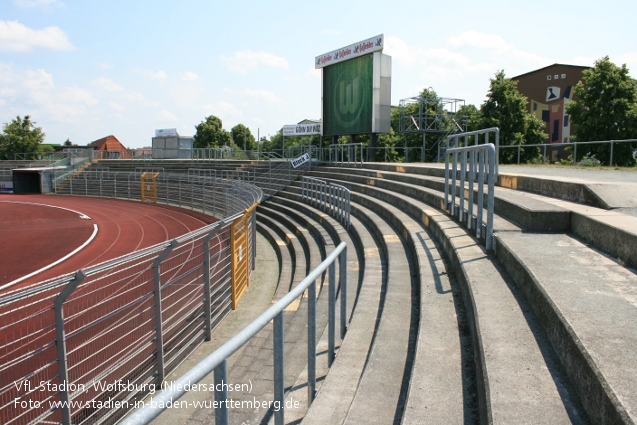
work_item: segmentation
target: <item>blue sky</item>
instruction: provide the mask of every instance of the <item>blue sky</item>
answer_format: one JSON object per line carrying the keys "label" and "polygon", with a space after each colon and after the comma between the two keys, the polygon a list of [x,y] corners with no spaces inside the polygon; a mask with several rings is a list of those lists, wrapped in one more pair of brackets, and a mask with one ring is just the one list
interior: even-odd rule
{"label": "blue sky", "polygon": [[112,133],[128,147],[148,146],[156,128],[177,128],[180,135],[194,135],[194,126],[212,114],[221,118],[226,130],[240,122],[248,126],[254,135],[271,136],[283,126],[309,118],[320,118],[320,71],[314,70],[315,56],[384,33],[385,53],[392,56],[392,105],[431,86],[440,96],[465,99],[467,103],[482,104],[491,78],[501,68],[510,77],[555,63],[592,66],[595,60],[607,55],[617,64],[627,64],[633,76],[637,75],[637,45],[634,32],[637,2],[610,0],[602,3],[589,1],[501,1],[497,0],[437,2],[429,1],[323,1],[319,2],[182,0],[178,1],[111,0],[0,0],[0,124],[28,114],[46,132],[46,143],[61,143],[68,139],[82,145]]}

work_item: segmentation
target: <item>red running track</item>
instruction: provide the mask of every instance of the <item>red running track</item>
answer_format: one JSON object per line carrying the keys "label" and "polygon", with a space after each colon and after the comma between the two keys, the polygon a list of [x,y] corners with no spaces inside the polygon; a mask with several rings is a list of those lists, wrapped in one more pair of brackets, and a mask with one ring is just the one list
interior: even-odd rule
{"label": "red running track", "polygon": [[[94,229],[93,224],[97,224],[98,230],[93,240],[71,257],[52,267],[5,289],[14,289],[76,271],[82,268],[107,261],[146,247],[170,240],[218,220],[193,211],[162,205],[114,199],[44,195],[0,195],[0,237],[3,242],[0,246],[0,288],[47,265],[54,263],[83,245],[90,237]],[[91,219],[82,219],[77,213],[86,215]]]}

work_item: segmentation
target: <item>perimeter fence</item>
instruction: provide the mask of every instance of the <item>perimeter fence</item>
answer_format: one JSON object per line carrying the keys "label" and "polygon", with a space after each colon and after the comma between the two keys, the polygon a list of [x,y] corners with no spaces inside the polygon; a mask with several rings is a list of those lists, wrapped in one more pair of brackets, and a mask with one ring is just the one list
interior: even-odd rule
{"label": "perimeter fence", "polygon": [[250,182],[228,175],[224,178],[213,177],[205,174],[164,172],[163,168],[149,168],[137,167],[134,172],[114,172],[107,169],[90,169],[66,179],[66,172],[50,172],[50,179],[53,183],[52,193],[79,196],[88,196],[107,197],[140,200],[142,196],[142,175],[146,172],[157,172],[156,186],[157,202],[196,210],[215,217],[227,217],[243,210],[263,198],[263,191]]}
{"label": "perimeter fence", "polygon": [[[211,338],[211,331],[233,307],[233,302],[248,283],[249,271],[254,269],[255,241],[255,207],[264,195],[259,188],[247,183],[189,176],[174,177],[160,173],[157,180],[158,201],[192,208],[224,219],[175,239],[74,273],[19,289],[5,291],[0,296],[0,424],[52,423],[75,424],[115,423],[147,395],[159,390],[164,379],[202,342]],[[56,184],[56,191],[70,190],[74,195],[105,196],[133,199],[141,193],[140,173],[110,173],[105,170],[99,170]]]}

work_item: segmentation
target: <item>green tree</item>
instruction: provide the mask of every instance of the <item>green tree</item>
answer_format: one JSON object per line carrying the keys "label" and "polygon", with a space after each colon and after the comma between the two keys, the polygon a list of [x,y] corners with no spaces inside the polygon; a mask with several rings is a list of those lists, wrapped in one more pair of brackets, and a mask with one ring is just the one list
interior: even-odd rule
{"label": "green tree", "polygon": [[238,149],[247,150],[257,150],[257,145],[255,137],[252,134],[249,128],[242,124],[236,124],[231,130],[231,136],[234,144]]}
{"label": "green tree", "polygon": [[480,129],[481,117],[480,110],[476,106],[471,104],[461,106],[456,112],[457,122],[462,126],[464,123],[459,121],[466,118],[467,131],[475,131]]}
{"label": "green tree", "polygon": [[9,123],[3,124],[3,131],[0,135],[0,159],[14,159],[14,154],[19,153],[29,153],[33,157],[32,153],[40,151],[41,144],[44,140],[45,135],[40,127],[35,127],[36,122],[31,121],[31,116],[27,115],[22,119],[19,115]]}
{"label": "green tree", "polygon": [[[495,74],[495,78],[490,80],[490,87],[487,97],[480,110],[479,128],[499,127],[500,133],[499,146],[514,145],[537,144],[543,143],[547,136],[543,130],[544,124],[534,116],[528,113],[526,106],[526,98],[517,91],[517,82],[505,77],[504,71],[500,71]],[[500,149],[500,163],[507,163],[517,162],[517,149]],[[525,162],[535,159],[539,154],[539,147],[521,149],[521,161]]]}
{"label": "green tree", "polygon": [[[625,64],[620,67],[611,62],[607,56],[595,62],[594,68],[584,71],[582,80],[575,87],[575,101],[568,103],[566,109],[575,128],[574,139],[578,141],[597,141],[631,139],[637,137],[637,81],[629,76],[629,71]],[[635,159],[633,153],[637,147],[637,143],[616,143],[613,147],[613,164],[627,166],[635,165]],[[585,149],[578,149],[578,153],[591,153],[604,164],[608,164],[610,160],[610,144],[601,144],[584,145]]]}
{"label": "green tree", "polygon": [[211,115],[199,124],[195,126],[196,130],[194,138],[194,148],[220,148],[226,145],[231,145],[231,139],[230,134],[226,132],[223,128],[221,119],[213,115]]}

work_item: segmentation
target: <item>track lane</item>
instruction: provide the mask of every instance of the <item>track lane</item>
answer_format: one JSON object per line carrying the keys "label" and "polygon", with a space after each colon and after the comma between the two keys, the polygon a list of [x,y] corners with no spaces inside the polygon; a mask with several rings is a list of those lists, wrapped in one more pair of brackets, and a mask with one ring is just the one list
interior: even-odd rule
{"label": "track lane", "polygon": [[[9,200],[62,207],[79,211],[91,217],[93,222],[99,226],[99,231],[95,239],[79,253],[59,265],[21,282],[18,286],[24,286],[49,279],[116,258],[134,251],[167,241],[218,220],[199,213],[175,207],[115,199],[42,195],[0,195],[0,202]],[[33,257],[39,256],[58,259],[62,257],[59,246],[69,245],[76,247],[82,244],[71,234],[54,227],[61,222],[52,219],[54,237],[49,238],[51,245],[44,245],[38,248],[33,247],[28,258],[24,257],[24,247],[20,250],[15,250],[17,256],[14,260],[2,263],[3,273],[19,266],[22,270],[27,269],[38,270],[31,265]],[[38,220],[37,216],[29,216],[33,220]],[[16,231],[25,226],[19,227],[16,221]]]}

